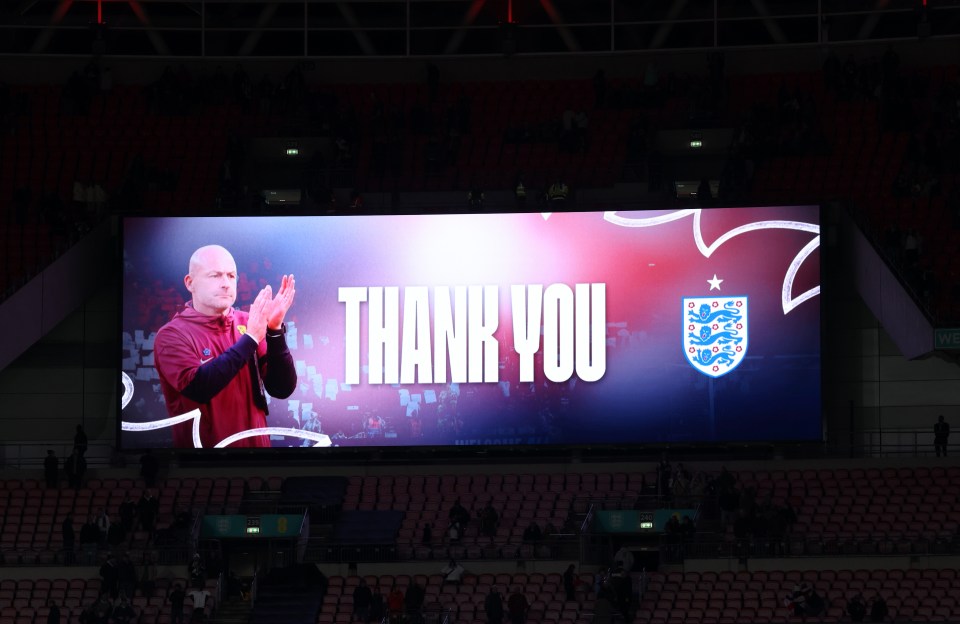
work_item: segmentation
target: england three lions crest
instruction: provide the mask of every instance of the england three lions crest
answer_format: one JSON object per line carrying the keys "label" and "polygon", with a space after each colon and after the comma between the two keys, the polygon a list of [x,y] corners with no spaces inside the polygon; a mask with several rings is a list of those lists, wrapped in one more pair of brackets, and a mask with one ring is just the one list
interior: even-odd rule
{"label": "england three lions crest", "polygon": [[683,297],[683,338],[682,343],[687,360],[697,370],[705,375],[715,378],[726,374],[737,368],[743,360],[747,351],[748,339],[748,308],[746,295],[733,297]]}

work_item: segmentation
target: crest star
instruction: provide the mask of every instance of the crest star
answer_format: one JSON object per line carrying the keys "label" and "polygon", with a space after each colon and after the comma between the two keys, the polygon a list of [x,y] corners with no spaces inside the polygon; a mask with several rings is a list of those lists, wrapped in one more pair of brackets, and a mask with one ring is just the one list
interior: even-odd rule
{"label": "crest star", "polygon": [[707,280],[710,285],[710,289],[711,291],[715,289],[720,291],[720,284],[725,280],[721,279],[718,279],[716,274],[714,274],[713,278]]}

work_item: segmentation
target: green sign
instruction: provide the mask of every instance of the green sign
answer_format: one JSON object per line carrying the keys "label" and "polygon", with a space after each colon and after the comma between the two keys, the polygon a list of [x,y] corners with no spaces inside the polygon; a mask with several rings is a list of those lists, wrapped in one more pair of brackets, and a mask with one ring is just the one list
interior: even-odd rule
{"label": "green sign", "polygon": [[303,516],[294,514],[264,514],[256,516],[236,515],[204,515],[201,524],[201,538],[245,538],[264,537],[269,538],[298,537],[303,520]]}
{"label": "green sign", "polygon": [[650,511],[624,510],[607,510],[595,512],[600,529],[608,533],[639,533],[662,532],[668,520],[675,515],[681,520],[685,515],[694,518],[696,509],[659,509]]}
{"label": "green sign", "polygon": [[936,349],[953,350],[960,349],[960,328],[938,328],[934,330],[934,345]]}

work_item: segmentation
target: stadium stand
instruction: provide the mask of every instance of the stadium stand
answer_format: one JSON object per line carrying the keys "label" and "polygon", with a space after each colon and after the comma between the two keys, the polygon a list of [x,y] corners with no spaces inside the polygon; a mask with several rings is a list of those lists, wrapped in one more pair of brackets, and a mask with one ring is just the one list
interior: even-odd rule
{"label": "stadium stand", "polygon": [[[80,488],[46,487],[36,465],[5,466],[0,476],[0,624],[44,624],[57,604],[62,622],[96,622],[89,612],[107,592],[101,567],[114,556],[128,556],[137,567],[137,590],[131,597],[135,624],[171,624],[169,592],[177,584],[210,592],[202,614],[214,622],[353,624],[355,590],[362,581],[381,597],[416,586],[424,590],[423,604],[402,614],[406,624],[488,623],[484,605],[491,590],[526,595],[525,621],[555,624],[702,624],[847,622],[852,597],[885,600],[884,622],[953,622],[960,608],[960,468],[952,458],[937,465],[925,458],[862,459],[750,462],[731,448],[722,462],[683,457],[693,474],[658,475],[649,448],[615,466],[571,460],[545,469],[517,453],[500,463],[477,457],[445,465],[439,460],[311,465],[310,461],[265,467],[252,460],[174,461],[154,488],[122,465],[122,452],[94,467]],[[512,209],[519,174],[531,192],[530,211],[546,208],[546,189],[560,176],[573,187],[578,210],[615,210],[624,204],[577,192],[645,182],[658,207],[698,205],[672,196],[670,170],[653,142],[654,129],[723,126],[733,128],[715,205],[835,203],[847,209],[928,318],[944,328],[960,320],[960,257],[955,253],[960,217],[958,67],[947,58],[900,61],[874,49],[858,58],[774,72],[762,61],[726,76],[717,94],[707,69],[671,68],[656,85],[639,69],[608,78],[603,106],[586,71],[570,77],[461,78],[445,81],[436,98],[425,82],[382,78],[307,80],[300,70],[258,81],[244,58],[230,79],[219,69],[169,69],[152,78],[102,89],[102,76],[77,72],[70,79],[8,80],[0,93],[0,305],[95,228],[119,214],[268,214],[241,146],[249,138],[317,135],[326,140],[322,186],[308,190],[303,212],[349,214],[344,190],[383,200],[371,212],[401,209],[384,198],[397,194],[438,194],[438,203],[408,207],[426,212],[467,210],[448,200],[483,188],[490,210]],[[637,554],[657,553],[635,565],[622,614],[600,588],[613,575],[613,540],[592,525],[600,511],[646,511],[668,507],[695,510],[693,533],[632,537]],[[221,566],[225,544],[200,536],[203,517],[280,514],[302,516],[305,528],[292,543],[277,540],[240,581]],[[63,522],[71,513],[75,531],[102,509],[117,523],[125,501],[140,501],[147,493],[156,498],[155,527],[138,518],[117,543],[64,544]],[[171,287],[142,284],[136,315],[144,328],[168,317],[182,297]],[[801,616],[786,604],[791,593],[804,585],[824,598],[823,611]],[[453,558],[467,569],[460,582],[448,583],[439,568]],[[470,519],[454,537],[448,531],[453,505],[465,507]],[[240,272],[238,289],[246,301],[259,285],[252,269]],[[478,516],[488,503],[498,514],[491,532],[482,532]],[[734,503],[727,510],[717,481],[729,473]],[[571,596],[561,572],[573,561],[578,567]],[[570,129],[578,113],[587,121],[581,134]],[[194,552],[207,567],[192,579]],[[533,524],[543,530],[536,540],[526,532]],[[372,620],[392,620],[385,610]]]}
{"label": "stadium stand", "polygon": [[[574,188],[603,187],[622,181],[629,168],[628,143],[632,126],[640,120],[648,127],[682,127],[696,93],[659,94],[651,103],[652,92],[638,79],[611,83],[611,92],[626,94],[604,108],[594,108],[591,82],[565,80],[470,82],[449,85],[438,100],[429,104],[423,84],[329,84],[308,86],[303,102],[331,102],[332,134],[355,135],[349,150],[358,156],[335,162],[353,186],[368,192],[390,192],[402,183],[405,191],[463,191],[472,186],[508,190],[521,170],[530,188],[545,189],[559,170]],[[7,96],[18,104],[11,135],[4,139],[0,194],[9,199],[14,224],[6,226],[6,288],[20,283],[110,210],[179,214],[189,205],[213,208],[219,195],[221,210],[241,208],[220,180],[233,143],[246,137],[283,133],[289,121],[287,108],[274,99],[264,110],[244,110],[241,103],[224,95],[201,97],[186,110],[163,105],[161,82],[153,87],[118,86],[108,94],[94,94],[81,112],[65,105],[67,88],[14,86]],[[725,120],[751,119],[733,147],[754,160],[756,171],[746,201],[760,203],[788,196],[794,201],[845,201],[857,212],[873,239],[934,317],[948,319],[955,315],[952,256],[932,251],[905,263],[900,239],[890,248],[883,236],[895,227],[902,239],[914,225],[927,252],[947,243],[953,222],[945,198],[953,198],[956,176],[942,156],[947,144],[934,144],[937,172],[924,168],[922,181],[916,176],[918,146],[937,124],[954,124],[949,113],[934,114],[957,80],[955,66],[900,70],[895,77],[901,83],[922,82],[924,86],[908,104],[915,115],[931,121],[908,129],[885,121],[887,102],[868,94],[828,90],[822,72],[731,76]],[[590,111],[585,149],[566,150],[561,139],[564,111]],[[434,125],[457,125],[455,133],[404,124],[419,111]],[[380,120],[387,108],[398,118],[389,145]],[[803,98],[809,120],[788,111]],[[429,143],[445,140],[439,161]],[[96,185],[106,196],[88,197]]]}

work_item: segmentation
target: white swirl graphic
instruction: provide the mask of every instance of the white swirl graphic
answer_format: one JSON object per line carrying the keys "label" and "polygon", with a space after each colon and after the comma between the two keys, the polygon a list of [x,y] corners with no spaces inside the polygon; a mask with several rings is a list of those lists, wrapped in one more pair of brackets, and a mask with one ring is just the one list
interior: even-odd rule
{"label": "white swirl graphic", "polygon": [[121,400],[121,410],[127,406],[132,399],[135,391],[135,389],[133,381],[126,372],[121,371],[121,380],[123,387],[123,394]]}
{"label": "white swirl graphic", "polygon": [[[263,435],[276,435],[297,438],[314,442],[313,447],[332,447],[331,439],[325,434],[284,427],[263,427],[243,431],[231,435],[215,444],[213,448],[224,448],[235,442],[240,440]],[[198,408],[184,414],[163,419],[141,423],[121,421],[123,431],[148,431],[161,429],[192,420],[192,437],[194,448],[203,448],[199,431],[201,413]],[[125,372],[121,372],[122,377],[125,387],[122,409],[130,402],[127,397],[126,384],[129,379]],[[131,380],[130,393],[132,399],[133,390]]]}
{"label": "white swirl graphic", "polygon": [[629,218],[619,216],[616,211],[604,212],[604,220],[622,227],[653,227],[693,215],[693,233],[695,244],[703,256],[708,258],[721,246],[732,238],[748,232],[769,229],[783,229],[803,231],[818,234],[815,238],[802,248],[792,260],[784,276],[781,294],[781,303],[785,315],[807,300],[820,294],[819,284],[796,297],[793,296],[793,284],[797,273],[803,262],[820,244],[820,226],[816,224],[786,220],[759,221],[739,226],[726,232],[709,245],[703,239],[701,225],[702,209],[684,209],[653,217],[641,218]]}

